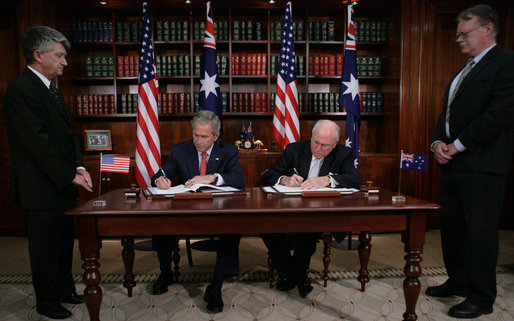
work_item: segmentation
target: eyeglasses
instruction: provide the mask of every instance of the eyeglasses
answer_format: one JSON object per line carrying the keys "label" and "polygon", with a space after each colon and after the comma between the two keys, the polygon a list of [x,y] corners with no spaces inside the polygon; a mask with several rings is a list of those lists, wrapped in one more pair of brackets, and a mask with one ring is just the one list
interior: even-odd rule
{"label": "eyeglasses", "polygon": [[472,32],[479,28],[484,27],[484,25],[481,25],[477,27],[470,30],[466,32],[461,32],[456,34],[455,37],[455,41],[462,37],[463,40],[467,39],[468,35]]}

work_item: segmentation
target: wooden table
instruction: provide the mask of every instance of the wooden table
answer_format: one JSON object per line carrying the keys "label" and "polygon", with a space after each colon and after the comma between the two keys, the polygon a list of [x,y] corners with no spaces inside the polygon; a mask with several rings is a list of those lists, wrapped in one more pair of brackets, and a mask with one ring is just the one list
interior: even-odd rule
{"label": "wooden table", "polygon": [[391,203],[392,192],[383,189],[377,195],[369,196],[362,192],[337,197],[315,198],[304,198],[300,196],[281,196],[274,194],[266,194],[259,188],[249,188],[246,195],[215,197],[209,200],[182,200],[164,199],[149,201],[142,195],[132,202],[126,200],[122,189],[112,191],[102,196],[108,205],[94,208],[92,200],[66,213],[78,219],[79,231],[79,247],[83,261],[86,304],[92,321],[98,321],[102,295],[100,286],[101,276],[99,269],[99,255],[102,237],[121,237],[124,248],[122,254],[127,274],[124,284],[129,290],[129,296],[135,283],[132,273],[132,267],[134,259],[133,237],[166,234],[188,235],[239,234],[252,236],[267,233],[319,232],[334,231],[360,231],[359,256],[361,260],[361,268],[358,279],[364,289],[364,284],[369,281],[367,269],[371,246],[371,233],[395,231],[401,231],[406,254],[404,271],[406,278],[403,285],[407,311],[403,314],[404,320],[416,320],[415,308],[420,289],[420,283],[418,278],[421,274],[420,262],[425,238],[425,220],[427,212],[440,208],[437,204],[406,196],[406,202],[399,205]]}

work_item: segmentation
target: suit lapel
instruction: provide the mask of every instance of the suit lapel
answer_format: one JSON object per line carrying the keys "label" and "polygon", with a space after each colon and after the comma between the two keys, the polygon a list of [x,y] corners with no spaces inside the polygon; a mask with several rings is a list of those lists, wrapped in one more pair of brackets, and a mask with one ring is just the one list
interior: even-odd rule
{"label": "suit lapel", "polygon": [[35,85],[40,92],[42,93],[45,98],[45,105],[49,110],[51,112],[57,112],[65,121],[70,127],[73,127],[71,116],[66,105],[63,109],[61,106],[57,106],[58,102],[56,102],[50,91],[42,81],[36,74],[26,67],[24,71],[29,78]]}
{"label": "suit lapel", "polygon": [[221,149],[219,148],[219,144],[217,140],[214,144],[210,154],[208,163],[207,164],[207,171],[206,171],[208,174],[217,172],[220,163],[221,157]]}
{"label": "suit lapel", "polygon": [[312,153],[310,147],[310,140],[309,142],[308,140],[307,145],[304,149],[303,147],[304,153],[301,154],[299,162],[299,166],[298,171],[300,175],[306,179],[309,173],[310,165],[312,158]]}
{"label": "suit lapel", "polygon": [[191,139],[190,143],[188,153],[187,153],[191,159],[190,159],[186,161],[188,169],[191,174],[189,178],[191,178],[200,174],[199,167],[199,161],[198,152],[195,147],[193,142]]}
{"label": "suit lapel", "polygon": [[491,48],[489,52],[473,67],[462,81],[457,91],[453,100],[454,101],[457,99],[467,85],[473,82],[475,78],[479,75],[482,70],[493,61],[500,49],[497,44],[495,47]]}

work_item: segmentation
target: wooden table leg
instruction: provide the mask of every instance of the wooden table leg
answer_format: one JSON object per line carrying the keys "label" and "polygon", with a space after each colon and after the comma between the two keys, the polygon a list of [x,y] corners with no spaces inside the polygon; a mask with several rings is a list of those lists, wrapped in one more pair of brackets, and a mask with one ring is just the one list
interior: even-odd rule
{"label": "wooden table leg", "polygon": [[179,265],[181,257],[180,254],[179,239],[177,236],[173,246],[172,252],[173,252],[172,256],[172,260],[174,265],[174,273],[175,282],[178,283],[180,275],[180,267]]}
{"label": "wooden table leg", "polygon": [[368,283],[370,279],[369,277],[368,266],[371,249],[371,235],[369,231],[361,231],[359,234],[359,242],[360,242],[358,250],[359,255],[360,265],[359,275],[357,279],[361,284],[361,291],[364,292],[366,283]]}
{"label": "wooden table leg", "polygon": [[329,270],[329,266],[331,262],[330,253],[331,255],[331,248],[332,236],[331,234],[327,234],[323,236],[324,249],[323,250],[324,257],[323,255],[323,263],[324,267],[323,272],[324,287],[327,287],[328,279],[329,279],[328,274]]}
{"label": "wooden table leg", "polygon": [[411,246],[405,245],[406,257],[405,255],[406,264],[404,268],[404,274],[407,276],[403,283],[403,287],[406,306],[406,311],[403,315],[404,320],[409,321],[417,320],[417,316],[415,312],[416,303],[420,293],[421,285],[418,278],[421,276],[422,270],[420,266],[422,259],[421,255],[423,251],[423,246]]}
{"label": "wooden table leg", "polygon": [[99,251],[101,247],[101,240],[97,237],[96,221],[90,217],[79,219],[79,247],[83,262],[82,266],[84,270],[83,281],[86,286],[84,293],[85,301],[91,321],[99,321],[100,308],[102,299],[102,291],[99,285],[101,279],[101,275],[99,271],[100,264],[98,261],[100,256]]}
{"label": "wooden table leg", "polygon": [[132,289],[135,287],[136,283],[134,279],[133,270],[134,260],[135,256],[134,247],[134,238],[131,236],[123,237],[121,242],[123,247],[122,254],[122,258],[124,263],[125,269],[124,281],[123,285],[128,291],[128,297],[132,297]]}

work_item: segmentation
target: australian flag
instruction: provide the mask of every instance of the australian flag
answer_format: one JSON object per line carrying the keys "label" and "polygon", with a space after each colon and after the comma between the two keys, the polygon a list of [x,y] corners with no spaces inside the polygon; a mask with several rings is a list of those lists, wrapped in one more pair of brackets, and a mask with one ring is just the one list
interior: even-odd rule
{"label": "australian flag", "polygon": [[400,168],[404,169],[408,169],[426,172],[427,170],[427,156],[425,155],[421,155],[407,154],[402,152],[401,157]]}
{"label": "australian flag", "polygon": [[340,106],[346,108],[347,113],[346,122],[346,146],[350,147],[353,151],[354,164],[355,168],[358,168],[359,149],[358,146],[358,134],[360,126],[360,102],[359,87],[356,62],[356,49],[355,30],[353,6],[348,4],[348,30],[345,45],[345,49],[339,98],[338,102]]}
{"label": "australian flag", "polygon": [[201,67],[201,77],[200,81],[201,85],[200,89],[198,103],[199,101],[199,108],[212,111],[219,117],[220,121],[222,120],[222,113],[220,89],[218,82],[218,74],[216,46],[215,36],[212,12],[210,2],[206,3],[207,10],[203,50],[203,57]]}

